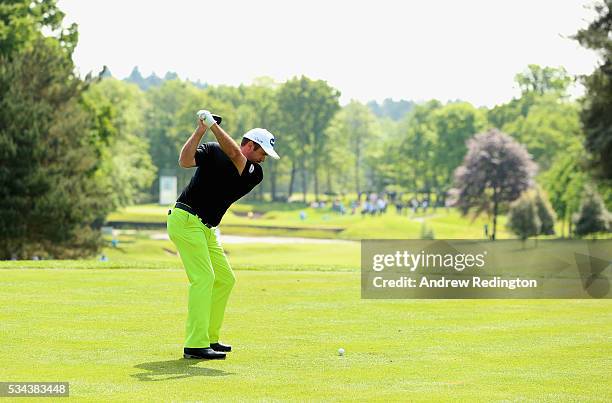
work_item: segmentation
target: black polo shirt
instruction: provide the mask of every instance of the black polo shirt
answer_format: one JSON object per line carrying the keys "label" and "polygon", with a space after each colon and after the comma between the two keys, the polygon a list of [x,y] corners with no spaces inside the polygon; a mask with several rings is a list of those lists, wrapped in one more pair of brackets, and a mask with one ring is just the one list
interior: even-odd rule
{"label": "black polo shirt", "polygon": [[197,169],[190,181],[177,200],[192,207],[203,221],[213,226],[217,226],[230,205],[251,191],[263,178],[263,171],[261,165],[248,161],[241,175],[231,160],[222,150],[218,143],[214,142],[200,144],[196,151],[195,158]]}

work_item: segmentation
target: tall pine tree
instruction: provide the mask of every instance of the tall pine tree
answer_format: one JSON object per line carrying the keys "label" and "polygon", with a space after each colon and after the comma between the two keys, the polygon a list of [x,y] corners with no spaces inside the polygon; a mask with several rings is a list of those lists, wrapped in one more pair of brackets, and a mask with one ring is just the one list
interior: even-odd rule
{"label": "tall pine tree", "polygon": [[597,3],[594,7],[598,17],[586,28],[578,31],[575,37],[581,45],[598,52],[602,58],[601,64],[591,75],[584,78],[584,82],[586,89],[581,117],[586,138],[585,145],[592,158],[592,165],[597,175],[612,182],[612,48],[612,0],[605,0]]}
{"label": "tall pine tree", "polygon": [[[0,46],[0,206],[0,259],[39,257],[72,258],[89,255],[98,249],[101,239],[99,229],[110,207],[109,194],[99,191],[99,155],[103,142],[93,129],[93,120],[81,103],[83,84],[73,73],[74,67],[71,57],[76,41],[76,28],[61,30],[62,13],[55,6],[55,1],[43,1],[38,2],[18,1],[3,3],[0,12],[2,42]],[[45,36],[41,33],[44,27],[60,31],[55,35]]]}

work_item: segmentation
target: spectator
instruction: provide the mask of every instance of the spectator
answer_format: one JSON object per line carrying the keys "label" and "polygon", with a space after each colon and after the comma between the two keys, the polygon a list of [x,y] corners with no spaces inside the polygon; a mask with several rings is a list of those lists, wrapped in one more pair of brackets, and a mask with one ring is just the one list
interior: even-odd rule
{"label": "spectator", "polygon": [[385,200],[382,198],[378,198],[377,201],[376,208],[376,212],[379,212],[377,213],[382,214],[386,212],[386,208],[387,204]]}
{"label": "spectator", "polygon": [[399,215],[402,215],[402,210],[404,207],[404,206],[401,201],[397,201],[395,204],[396,209],[396,213]]}
{"label": "spectator", "polygon": [[343,204],[339,199],[335,199],[332,205],[332,211],[334,211],[338,212],[343,215],[345,212],[346,211]]}
{"label": "spectator", "polygon": [[366,201],[364,204],[364,206],[361,211],[362,216],[370,213],[370,205],[369,201]]}
{"label": "spectator", "polygon": [[413,214],[417,214],[416,213],[418,210],[419,202],[414,198],[412,198],[410,202],[411,206],[412,206]]}

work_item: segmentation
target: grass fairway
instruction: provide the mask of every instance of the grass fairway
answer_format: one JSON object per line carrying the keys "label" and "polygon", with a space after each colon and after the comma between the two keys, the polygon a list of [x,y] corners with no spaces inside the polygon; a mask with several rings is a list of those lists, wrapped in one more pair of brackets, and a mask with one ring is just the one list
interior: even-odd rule
{"label": "grass fairway", "polygon": [[[318,209],[275,203],[250,204],[246,203],[238,203],[232,206],[221,222],[221,228],[224,233],[242,235],[268,235],[298,237],[337,238],[354,240],[367,239],[418,239],[422,237],[423,226],[431,229],[436,239],[484,239],[483,228],[486,223],[492,228],[490,220],[483,216],[474,220],[470,217],[464,217],[455,209],[439,208],[434,212],[431,208],[426,215],[421,211],[416,214],[408,213],[397,215],[393,206],[385,215],[363,216],[358,213],[354,215],[349,214],[341,215],[328,208]],[[107,219],[111,222],[116,221],[131,223],[166,223],[168,207],[150,204],[125,207],[109,215]],[[505,227],[506,217],[502,215],[498,217],[497,239],[515,238]],[[299,215],[302,211],[306,213],[306,217],[303,221]],[[251,218],[247,216],[249,211],[257,213]]]}
{"label": "grass fairway", "polygon": [[[39,269],[5,268],[0,271],[3,285],[0,289],[2,361],[0,379],[4,381],[69,381],[71,396],[85,400],[152,401],[275,399],[400,400],[611,401],[612,387],[608,379],[612,365],[612,303],[608,300],[423,300],[381,301],[361,300],[358,271],[272,271],[252,263],[251,270],[236,270],[238,282],[230,300],[222,339],[236,347],[227,360],[215,363],[181,359],[186,302],[186,276],[181,269]],[[338,357],[337,348],[344,347],[347,355]]]}
{"label": "grass fairway", "polygon": [[[325,244],[297,243],[275,244],[252,243],[223,245],[233,268],[239,270],[282,270],[335,271],[358,270],[360,266],[360,243],[339,241]],[[101,252],[110,259],[103,263],[97,258],[82,260],[44,260],[0,261],[0,269],[9,268],[33,269],[40,268],[110,269],[162,269],[167,268],[182,269],[182,265],[176,253],[176,248],[170,240],[150,240],[152,232],[143,232],[123,233],[117,237],[119,244],[117,248],[110,247],[110,236],[105,237],[107,245]]]}

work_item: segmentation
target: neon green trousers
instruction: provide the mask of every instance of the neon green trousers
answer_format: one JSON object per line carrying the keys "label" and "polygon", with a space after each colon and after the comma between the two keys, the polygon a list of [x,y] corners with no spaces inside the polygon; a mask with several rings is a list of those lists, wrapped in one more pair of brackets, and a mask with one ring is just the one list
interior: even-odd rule
{"label": "neon green trousers", "polygon": [[189,280],[188,307],[186,330],[185,347],[194,348],[204,348],[219,341],[219,335],[228,299],[235,282],[235,277],[223,249],[218,240],[214,229],[207,228],[196,216],[178,208],[172,208],[167,220],[167,229],[170,238],[177,248]]}

